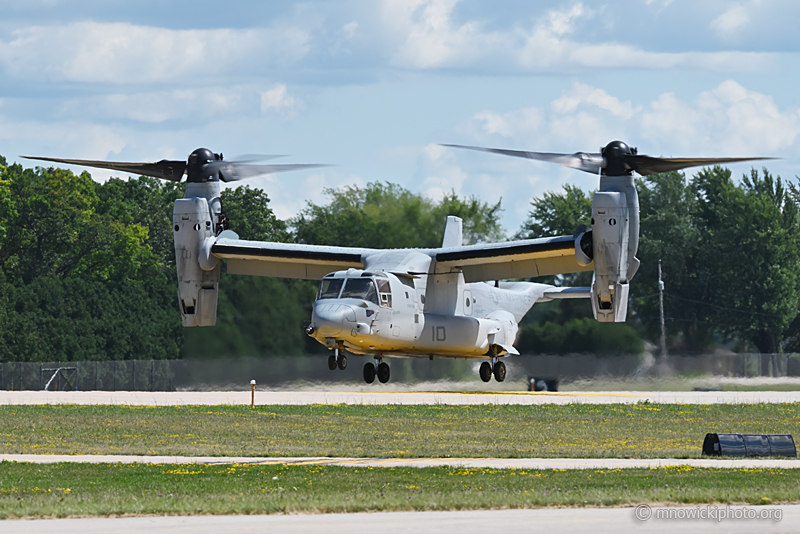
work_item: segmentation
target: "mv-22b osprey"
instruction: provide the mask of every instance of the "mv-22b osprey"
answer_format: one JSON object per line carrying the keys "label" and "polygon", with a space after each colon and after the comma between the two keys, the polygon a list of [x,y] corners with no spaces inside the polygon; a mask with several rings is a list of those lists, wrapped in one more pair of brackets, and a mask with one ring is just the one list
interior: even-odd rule
{"label": "mv-22b osprey", "polygon": [[[446,145],[550,162],[600,175],[599,191],[593,195],[591,227],[579,227],[573,235],[463,246],[461,220],[448,216],[442,247],[434,249],[379,249],[248,241],[228,229],[220,198],[220,181],[227,182],[262,174],[313,167],[309,165],[257,165],[227,160],[207,149],[196,149],[186,162],[161,160],[155,163],[126,163],[48,158],[35,159],[108,169],[178,181],[187,174],[186,197],[175,202],[173,216],[174,240],[179,283],[178,298],[184,327],[215,325],[221,260],[226,258],[228,274],[321,280],[307,333],[332,351],[328,363],[330,369],[346,369],[347,353],[375,358],[364,365],[363,376],[366,383],[389,381],[390,369],[385,357],[468,358],[484,360],[478,371],[483,382],[506,379],[506,366],[499,358],[519,352],[514,348],[520,320],[535,303],[568,298],[590,298],[595,319],[601,322],[622,322],[626,319],[630,281],[638,269],[639,207],[632,171],[645,175],[703,165],[743,161],[763,158],[667,159],[641,155],[621,141],[613,141],[598,153],[556,154]],[[562,287],[530,282],[507,282],[503,280],[563,274],[593,270],[592,287]]]}

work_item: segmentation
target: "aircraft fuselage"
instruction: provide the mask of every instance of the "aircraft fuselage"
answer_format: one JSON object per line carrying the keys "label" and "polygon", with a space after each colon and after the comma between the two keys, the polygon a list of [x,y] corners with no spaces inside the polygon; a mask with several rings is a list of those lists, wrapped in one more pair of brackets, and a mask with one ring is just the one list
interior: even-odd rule
{"label": "aircraft fuselage", "polygon": [[350,269],[329,274],[322,279],[315,304],[308,333],[327,347],[344,349],[353,354],[382,356],[483,358],[517,352],[512,348],[518,332],[518,322],[550,286],[525,282],[495,284],[485,283],[465,283],[461,273],[424,274],[416,276],[399,276],[390,272]]}

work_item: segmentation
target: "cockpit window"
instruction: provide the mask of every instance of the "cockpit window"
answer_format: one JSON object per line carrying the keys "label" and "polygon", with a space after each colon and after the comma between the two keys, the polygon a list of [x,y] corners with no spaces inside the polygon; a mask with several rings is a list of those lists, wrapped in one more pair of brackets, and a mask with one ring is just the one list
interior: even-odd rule
{"label": "cockpit window", "polygon": [[318,299],[338,298],[341,289],[344,281],[344,279],[339,278],[337,279],[323,279],[320,287]]}
{"label": "cockpit window", "polygon": [[375,286],[372,279],[360,278],[351,278],[346,280],[346,283],[341,295],[341,298],[352,298],[366,300],[378,304],[378,300]]}

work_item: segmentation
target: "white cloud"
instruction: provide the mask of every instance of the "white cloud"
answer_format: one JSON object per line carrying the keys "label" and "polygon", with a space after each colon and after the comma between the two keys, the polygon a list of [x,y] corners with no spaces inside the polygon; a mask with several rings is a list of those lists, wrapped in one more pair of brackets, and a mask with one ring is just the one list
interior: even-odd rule
{"label": "white cloud", "polygon": [[[102,160],[108,159],[113,155],[118,154],[127,146],[126,133],[114,127],[78,122],[63,122],[43,124],[35,121],[12,121],[0,115],[0,141],[5,146],[16,144],[23,146],[36,146],[48,148],[37,150],[21,150],[22,154],[36,156],[55,156]],[[97,171],[95,174],[99,181],[105,181],[111,174],[119,174],[112,171]],[[46,163],[23,160],[26,167],[37,165],[47,165]],[[86,168],[73,167],[74,171],[80,173]],[[5,155],[13,157],[12,153]]]}
{"label": "white cloud", "polygon": [[[421,69],[486,68],[496,71],[526,72],[565,71],[576,68],[618,68],[665,69],[684,67],[729,71],[759,71],[770,68],[775,64],[777,55],[768,53],[730,51],[716,52],[654,52],[618,42],[584,42],[570,38],[580,23],[593,19],[597,14],[579,2],[563,9],[549,11],[539,18],[528,28],[520,24],[500,31],[486,31],[478,21],[456,22],[454,12],[459,0],[384,0],[384,21],[398,36],[393,63],[404,68]],[[729,25],[737,21],[731,18]]]}
{"label": "white cloud", "polygon": [[504,137],[513,137],[528,134],[539,130],[543,123],[544,119],[544,114],[539,108],[533,107],[528,107],[508,113],[502,114],[490,111],[482,111],[474,115],[474,119],[479,123],[480,129],[489,134],[498,134]]}
{"label": "white cloud", "polygon": [[[713,157],[782,156],[800,151],[800,109],[794,107],[780,108],[769,95],[750,90],[733,80],[728,80],[688,101],[668,92],[642,102],[625,101],[599,88],[579,83],[548,104],[502,113],[482,111],[457,128],[463,144],[548,152],[572,153],[577,151],[596,152],[611,140],[620,139],[640,148],[640,153],[668,157]],[[430,194],[449,191],[452,186],[462,195],[476,194],[487,201],[494,201],[502,195],[507,220],[522,221],[530,210],[529,198],[570,182],[588,190],[597,187],[597,178],[589,174],[530,160],[452,149],[443,154],[425,147],[420,153],[420,188]],[[751,163],[742,163],[736,172],[750,167]]]}
{"label": "white cloud", "polygon": [[592,12],[586,9],[582,4],[578,3],[563,11],[553,10],[548,13],[549,23],[549,28],[551,32],[557,35],[565,35],[573,32],[573,23],[584,16],[591,16]]}
{"label": "white cloud", "polygon": [[437,144],[430,144],[424,147],[424,152],[427,158],[433,161],[438,161],[445,157],[447,157],[448,153],[447,148]]}
{"label": "white cloud", "polygon": [[439,200],[453,191],[460,195],[462,191],[462,187],[469,175],[454,163],[454,158],[451,150],[436,144],[429,144],[422,149],[426,175],[420,185],[421,192],[434,200]]}
{"label": "white cloud", "polygon": [[261,93],[261,111],[264,112],[272,110],[277,112],[290,114],[298,108],[302,106],[302,102],[288,95],[286,85],[279,84],[272,88]]}
{"label": "white cloud", "polygon": [[180,89],[165,91],[118,93],[64,100],[59,107],[58,116],[65,117],[77,115],[84,117],[91,117],[98,121],[121,120],[155,124],[171,121],[178,121],[193,123],[206,121],[213,117],[234,112],[241,112],[249,100],[256,100],[258,92],[250,88],[210,87],[193,89]]}
{"label": "white cloud", "polygon": [[450,19],[452,11],[459,0],[386,0],[384,4],[384,18],[388,26],[396,26],[399,32],[404,35],[404,42],[400,47],[395,57],[395,62],[401,65],[424,69],[468,63],[476,58],[483,56],[484,51],[494,49],[504,38],[499,34],[482,34],[477,23],[472,22],[459,26],[454,26]]}
{"label": "white cloud", "polygon": [[182,81],[187,82],[206,80],[237,69],[262,70],[266,65],[291,63],[304,57],[309,49],[309,34],[301,29],[290,27],[275,29],[249,29],[176,30],[119,23],[76,22],[63,26],[32,26],[16,30],[9,41],[0,41],[0,61],[14,77],[25,78],[122,84],[138,84]]}
{"label": "white cloud", "polygon": [[633,106],[630,101],[623,102],[607,93],[601,89],[592,87],[585,84],[577,83],[569,94],[566,94],[551,103],[551,107],[558,113],[567,113],[575,111],[580,105],[587,105],[596,107],[600,109],[608,111],[614,115],[624,120],[631,118],[640,108]]}
{"label": "white cloud", "polygon": [[733,5],[726,11],[713,21],[711,23],[711,27],[720,37],[727,38],[733,37],[739,32],[745,29],[750,22],[750,16],[745,6],[741,5]]}
{"label": "white cloud", "polygon": [[359,23],[356,21],[352,21],[342,26],[342,33],[345,39],[352,39],[356,34],[359,28]]}
{"label": "white cloud", "polygon": [[760,153],[773,154],[795,147],[800,135],[800,110],[795,107],[780,109],[770,96],[749,90],[734,80],[727,80],[711,90],[702,92],[692,101],[682,100],[673,93],[662,93],[649,102],[641,103],[623,101],[601,89],[579,82],[545,107],[524,108],[503,114],[487,111],[476,113],[468,123],[459,128],[461,133],[470,136],[472,143],[497,145],[511,142],[514,147],[540,151],[550,150],[559,152],[592,151],[616,138],[634,143],[652,141],[654,150],[692,151],[682,155],[699,157],[705,154],[724,156]]}
{"label": "white cloud", "polygon": [[504,144],[509,148],[526,149],[540,151],[595,151],[600,145],[624,135],[642,112],[643,106],[629,101],[623,101],[601,89],[582,83],[574,83],[570,89],[544,107],[528,107],[501,114],[485,110],[473,115],[472,120],[458,127],[461,134],[470,136],[477,143],[491,142],[495,147]]}
{"label": "white cloud", "polygon": [[724,155],[752,155],[756,152],[774,153],[791,145],[797,133],[797,112],[790,110],[780,112],[768,96],[748,91],[735,81],[725,81],[713,90],[703,92],[692,102],[684,102],[671,93],[661,95],[647,107],[641,118],[642,134],[653,140],[668,139],[670,144],[678,150],[685,151],[705,147],[709,151]]}

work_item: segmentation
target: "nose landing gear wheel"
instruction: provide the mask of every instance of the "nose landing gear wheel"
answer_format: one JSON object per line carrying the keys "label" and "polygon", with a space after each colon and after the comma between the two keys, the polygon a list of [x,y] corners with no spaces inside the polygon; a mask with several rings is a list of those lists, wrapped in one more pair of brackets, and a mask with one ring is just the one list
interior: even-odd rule
{"label": "nose landing gear wheel", "polygon": [[376,369],[373,363],[369,362],[364,365],[363,372],[363,376],[366,383],[370,384],[374,382],[376,375]]}
{"label": "nose landing gear wheel", "polygon": [[338,364],[338,368],[341,370],[345,370],[347,366],[347,359],[345,355],[340,353],[337,364]]}
{"label": "nose landing gear wheel", "polygon": [[330,370],[335,370],[337,366],[336,356],[332,354],[331,354],[328,359],[328,366]]}
{"label": "nose landing gear wheel", "polygon": [[479,376],[483,382],[490,382],[492,375],[492,367],[489,362],[484,362],[480,365],[479,372]]}
{"label": "nose landing gear wheel", "polygon": [[387,383],[390,377],[390,367],[385,362],[381,362],[378,366],[377,370],[377,374],[378,378],[381,383]]}
{"label": "nose landing gear wheel", "polygon": [[501,361],[497,361],[494,366],[494,373],[495,379],[499,382],[503,382],[506,377],[506,365]]}

